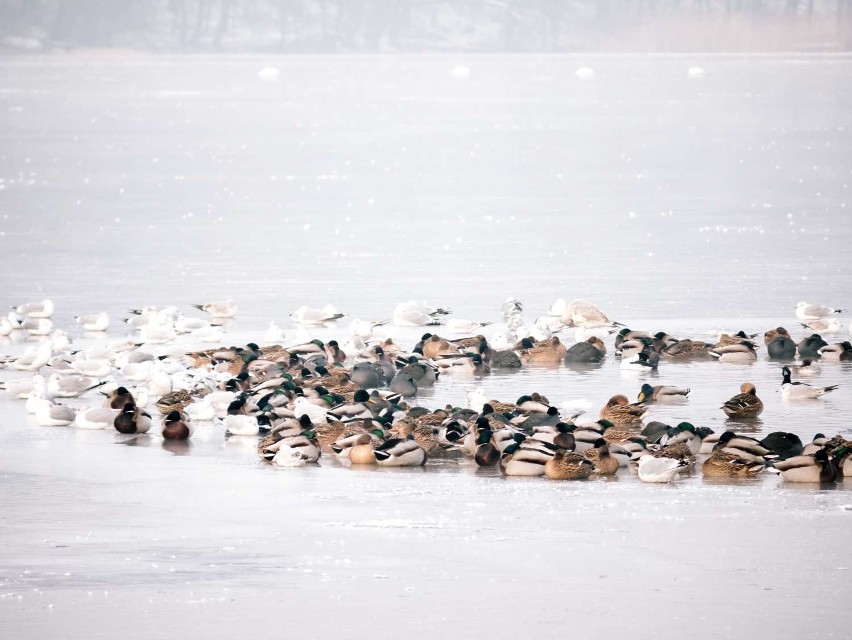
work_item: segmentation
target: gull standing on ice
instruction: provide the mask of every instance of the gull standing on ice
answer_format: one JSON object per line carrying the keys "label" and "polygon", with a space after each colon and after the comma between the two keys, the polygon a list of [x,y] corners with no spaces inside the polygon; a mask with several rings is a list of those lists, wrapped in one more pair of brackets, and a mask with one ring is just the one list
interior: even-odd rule
{"label": "gull standing on ice", "polygon": [[796,311],[796,315],[799,320],[805,322],[821,319],[836,313],[843,313],[846,309],[838,309],[822,305],[810,304],[803,301],[797,304]]}

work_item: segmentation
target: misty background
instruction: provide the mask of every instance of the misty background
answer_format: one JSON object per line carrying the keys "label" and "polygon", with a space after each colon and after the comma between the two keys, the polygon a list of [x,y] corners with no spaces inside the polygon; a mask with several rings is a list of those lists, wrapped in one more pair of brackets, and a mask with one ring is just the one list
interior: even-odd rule
{"label": "misty background", "polygon": [[229,0],[0,0],[0,49],[8,51],[43,51],[84,48],[109,48],[170,52],[316,52],[523,51],[527,52],[620,51],[701,51],[714,52],[789,51],[804,52],[849,51],[852,47],[852,0],[453,0]]}

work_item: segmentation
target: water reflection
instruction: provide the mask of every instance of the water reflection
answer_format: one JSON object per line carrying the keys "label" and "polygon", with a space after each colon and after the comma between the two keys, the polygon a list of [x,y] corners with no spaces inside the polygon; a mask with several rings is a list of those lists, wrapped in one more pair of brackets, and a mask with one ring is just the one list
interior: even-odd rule
{"label": "water reflection", "polygon": [[161,445],[163,449],[175,455],[184,456],[182,455],[187,455],[191,452],[193,445],[191,440],[174,440],[164,439]]}

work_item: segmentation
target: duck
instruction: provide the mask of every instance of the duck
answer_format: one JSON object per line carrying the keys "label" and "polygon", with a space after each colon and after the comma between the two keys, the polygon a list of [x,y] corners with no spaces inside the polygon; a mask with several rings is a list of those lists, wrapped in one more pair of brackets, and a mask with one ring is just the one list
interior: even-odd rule
{"label": "duck", "polygon": [[702,465],[702,472],[705,477],[750,478],[755,476],[764,470],[766,464],[759,462],[747,461],[735,454],[721,449],[715,449]]}
{"label": "duck", "polygon": [[600,409],[599,416],[602,419],[608,420],[616,425],[631,424],[636,424],[641,422],[650,409],[647,405],[643,406],[634,404],[630,404],[628,398],[620,393],[611,397],[605,406]]}
{"label": "duck", "polygon": [[645,454],[640,457],[638,465],[638,476],[641,481],[651,483],[668,483],[672,481],[680,471],[688,466],[688,463],[675,459],[662,457],[658,458],[648,454]]}
{"label": "duck", "polygon": [[604,360],[606,353],[606,347],[602,340],[595,335],[582,342],[579,342],[566,349],[564,356],[565,363],[598,363]]}
{"label": "duck", "polygon": [[736,434],[735,432],[728,430],[721,434],[714,450],[721,450],[736,455],[742,459],[749,461],[765,463],[768,457],[775,457],[774,452],[755,439]]}
{"label": "duck", "polygon": [[836,481],[837,472],[825,449],[821,449],[812,455],[803,455],[795,456],[783,461],[776,462],[774,466],[780,473],[782,480],[789,482],[806,483],[828,483]]}
{"label": "duck", "polygon": [[474,460],[477,466],[484,467],[493,466],[499,462],[501,455],[501,451],[494,443],[492,439],[493,432],[486,422],[485,425],[479,429],[475,439]]}
{"label": "duck", "polygon": [[375,462],[380,466],[421,466],[425,465],[427,458],[427,452],[415,440],[412,435],[404,439],[393,438],[386,441],[374,449]]}
{"label": "duck", "polygon": [[775,360],[791,360],[795,357],[797,346],[785,328],[780,326],[775,329],[765,332],[764,339],[767,348],[768,358]]}
{"label": "duck", "polygon": [[376,459],[374,451],[374,437],[378,442],[382,442],[383,434],[379,431],[373,435],[367,432],[352,434],[338,440],[330,446],[339,459],[348,459],[351,464],[360,465],[372,465],[376,464]]}
{"label": "duck", "polygon": [[819,363],[810,358],[806,358],[802,360],[801,364],[793,364],[789,365],[792,371],[801,377],[812,377],[819,374],[822,371]]}
{"label": "duck", "polygon": [[542,425],[533,427],[532,438],[553,444],[559,448],[569,451],[574,451],[576,447],[576,441],[573,433],[576,428],[575,425],[564,422],[559,422],[554,425]]}
{"label": "duck", "polygon": [[113,424],[114,428],[119,432],[125,434],[140,434],[148,432],[152,425],[151,415],[134,404],[126,404],[115,418]]}
{"label": "duck", "polygon": [[843,341],[842,343],[830,344],[824,347],[819,350],[822,360],[830,362],[847,362],[852,361],[852,342],[848,341]]}
{"label": "duck", "polygon": [[822,356],[820,350],[829,344],[818,334],[813,334],[800,341],[797,345],[799,356],[803,359],[807,358],[819,360]]}
{"label": "duck", "polygon": [[193,428],[191,423],[188,418],[183,415],[178,411],[172,411],[164,417],[162,429],[162,435],[164,439],[173,440],[185,440],[191,437],[193,433]]}
{"label": "duck", "polygon": [[764,406],[762,402],[756,394],[756,387],[750,382],[743,382],[740,388],[740,393],[727,400],[720,408],[731,418],[755,418],[763,412]]}
{"label": "duck", "polygon": [[433,360],[437,358],[449,356],[455,356],[459,355],[459,350],[457,346],[440,336],[429,333],[426,333],[421,337],[422,343],[421,349],[424,357],[429,360]]}
{"label": "duck", "polygon": [[710,349],[709,353],[721,362],[738,363],[755,361],[757,359],[756,346],[750,341],[745,340],[738,343]]}
{"label": "duck", "polygon": [[699,452],[702,444],[702,439],[697,435],[695,426],[688,422],[682,422],[670,429],[660,438],[659,443],[663,449],[671,448],[684,443],[693,456]]}
{"label": "duck", "polygon": [[782,368],[782,378],[781,393],[782,399],[791,400],[806,400],[818,398],[838,388],[838,385],[832,385],[824,387],[815,387],[798,381],[794,382],[791,381],[791,370],[786,366]]}
{"label": "duck", "polygon": [[828,306],[808,303],[803,300],[796,305],[796,317],[803,322],[807,322],[824,318],[833,314],[845,313],[845,309],[839,308],[833,308]]}
{"label": "duck", "polygon": [[802,441],[798,435],[792,433],[791,432],[772,432],[758,442],[760,445],[770,450],[782,460],[803,453],[803,445]]}
{"label": "duck", "polygon": [[588,478],[595,472],[595,463],[582,455],[559,448],[554,452],[552,457],[544,464],[544,475],[551,480],[579,480]]}
{"label": "duck", "polygon": [[[681,339],[665,346],[658,351],[660,356],[667,359],[682,360],[690,358],[706,356],[713,346],[702,341],[687,339]],[[658,340],[662,340],[659,333],[654,337]]]}
{"label": "duck", "polygon": [[639,403],[680,401],[686,399],[692,389],[689,388],[682,388],[673,386],[659,385],[655,386],[645,383],[641,388],[638,397]]}
{"label": "duck", "polygon": [[586,458],[592,461],[595,465],[595,472],[599,475],[612,475],[616,473],[620,465],[618,460],[610,454],[610,450],[607,441],[602,438],[596,441],[593,448],[586,450],[582,455]]}
{"label": "duck", "polygon": [[621,369],[652,370],[656,370],[658,366],[660,357],[658,353],[650,347],[647,347],[640,351],[634,352],[628,356],[623,356],[620,365]]}
{"label": "duck", "polygon": [[547,443],[532,439],[525,439],[517,438],[506,446],[502,451],[500,465],[502,473],[507,476],[540,476],[545,475],[545,465],[553,457],[555,448]]}
{"label": "duck", "polygon": [[522,348],[518,350],[518,354],[522,362],[527,363],[554,365],[561,363],[566,351],[566,347],[561,342],[557,336],[552,336],[549,340],[544,343],[532,344],[527,338],[523,343]]}

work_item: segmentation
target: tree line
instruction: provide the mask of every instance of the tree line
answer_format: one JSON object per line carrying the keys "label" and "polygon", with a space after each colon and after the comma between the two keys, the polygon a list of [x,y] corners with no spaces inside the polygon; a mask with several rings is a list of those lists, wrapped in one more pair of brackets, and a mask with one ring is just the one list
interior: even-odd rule
{"label": "tree line", "polygon": [[290,52],[417,51],[566,51],[636,49],[660,50],[801,49],[852,50],[852,0],[337,0],[0,0],[0,42],[8,47],[24,44],[37,49],[116,47],[162,51],[275,51]]}

